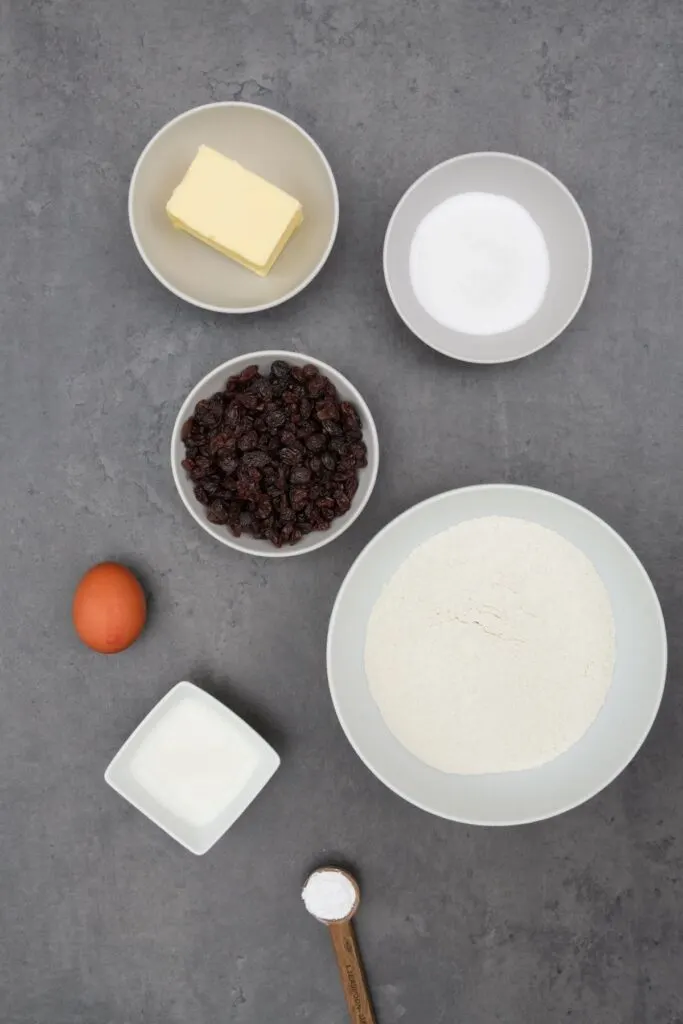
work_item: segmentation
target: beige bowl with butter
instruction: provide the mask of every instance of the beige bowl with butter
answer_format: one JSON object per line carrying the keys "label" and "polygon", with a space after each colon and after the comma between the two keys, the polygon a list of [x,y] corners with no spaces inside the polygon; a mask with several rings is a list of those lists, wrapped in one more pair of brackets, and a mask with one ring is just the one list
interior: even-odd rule
{"label": "beige bowl with butter", "polygon": [[[143,151],[134,170],[129,191],[129,217],[132,234],[141,257],[160,282],[185,301],[216,312],[247,313],[272,308],[297,294],[311,282],[327,260],[336,236],[339,212],[338,192],[330,165],[318,145],[304,130],[283,115],[258,105],[227,101],[194,108],[170,122],[156,134]],[[303,215],[266,274],[257,273],[173,224],[166,205],[185,178],[201,147],[210,147],[300,202]],[[254,220],[254,243],[274,228],[267,221]]]}

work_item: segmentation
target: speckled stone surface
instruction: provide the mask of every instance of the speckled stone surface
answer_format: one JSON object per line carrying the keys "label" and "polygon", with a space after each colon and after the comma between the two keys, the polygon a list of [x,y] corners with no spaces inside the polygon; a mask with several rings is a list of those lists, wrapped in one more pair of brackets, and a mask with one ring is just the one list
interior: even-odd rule
{"label": "speckled stone surface", "polygon": [[[546,1024],[558,1021],[665,1024],[683,1021],[683,870],[682,665],[683,205],[682,8],[672,0],[478,0],[309,2],[0,0],[0,301],[2,510],[0,648],[0,1018],[4,1024],[204,1024],[344,1023],[346,1015],[327,938],[298,901],[301,878],[319,860],[339,859],[356,867],[365,891],[358,927],[381,1024]],[[557,820],[516,830],[482,831],[434,819],[397,799],[367,772],[341,734],[328,696],[323,656],[327,619],[337,587],[355,555],[379,527],[415,501],[452,486],[494,480],[539,484],[583,502],[613,524],[640,554],[659,591],[670,630],[672,665],[662,712],[639,758],[599,799]],[[338,176],[343,211],[338,243],[323,275],[301,298],[268,315],[236,320],[205,314],[178,301],[154,281],[134,251],[126,220],[127,185],[138,152],[163,122],[194,104],[235,98],[267,104],[299,120],[323,146]],[[379,255],[391,208],[416,175],[452,154],[488,148],[519,152],[558,173],[581,201],[593,231],[596,271],[586,304],[567,335],[534,359],[497,369],[459,367],[423,347],[398,323],[384,291]],[[384,463],[375,496],[359,523],[336,544],[315,554],[277,564],[243,557],[211,542],[188,517],[174,491],[166,450],[175,413],[188,388],[215,364],[237,353],[274,345],[312,352],[350,374],[373,407],[381,434]],[[151,705],[182,677],[206,686],[263,730],[284,757],[280,773],[231,833],[204,859],[187,854],[103,785],[103,767]],[[138,570],[152,596],[149,629],[129,653],[107,660],[79,647],[69,623],[70,594],[83,570],[102,558],[120,558]]]}

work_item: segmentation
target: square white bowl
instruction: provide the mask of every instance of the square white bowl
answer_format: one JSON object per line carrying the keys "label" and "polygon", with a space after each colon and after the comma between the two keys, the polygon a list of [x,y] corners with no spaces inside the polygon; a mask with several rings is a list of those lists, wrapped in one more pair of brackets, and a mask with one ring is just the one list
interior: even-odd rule
{"label": "square white bowl", "polygon": [[[280,757],[263,738],[226,706],[190,682],[182,681],[175,685],[155,706],[137,727],[110,763],[105,773],[105,781],[119,794],[182,845],[193,853],[199,855],[206,853],[242,814],[268,782],[279,766]],[[152,796],[135,778],[131,770],[132,761],[143,743],[157,724],[175,706],[188,697],[201,702],[212,712],[220,715],[242,741],[247,743],[257,757],[257,764],[248,781],[218,816],[206,825],[196,826],[184,821]]]}

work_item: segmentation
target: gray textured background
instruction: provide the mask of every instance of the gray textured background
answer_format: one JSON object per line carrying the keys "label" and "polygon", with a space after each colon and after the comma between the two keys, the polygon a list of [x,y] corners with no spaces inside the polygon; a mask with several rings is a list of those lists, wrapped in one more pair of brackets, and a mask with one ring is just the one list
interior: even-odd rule
{"label": "gray textured background", "polygon": [[[2,468],[0,782],[0,1019],[3,1024],[271,1024],[300,1021],[343,1024],[345,1013],[326,936],[298,903],[298,885],[311,863],[335,855],[357,866],[366,893],[358,925],[381,1024],[545,1024],[556,1021],[663,1024],[683,1021],[681,674],[683,361],[681,335],[683,13],[677,0],[314,2],[195,0],[0,0],[0,312]],[[642,753],[618,781],[590,804],[555,821],[515,830],[481,831],[433,819],[397,799],[364,769],[338,728],[326,687],[323,646],[331,602],[350,561],[378,528],[415,501],[454,485],[498,479],[543,485],[586,504],[618,528],[641,556],[661,595],[671,635],[672,668],[662,712]],[[196,103],[237,98],[265,103],[297,119],[321,142],[338,176],[343,214],[338,242],[326,271],[302,297],[271,314],[236,320],[205,314],[167,295],[142,265],[127,233],[127,182],[141,147],[166,120]],[[440,159],[483,147],[518,152],[558,172],[581,201],[594,233],[595,274],[586,304],[570,331],[542,354],[518,365],[482,370],[455,365],[426,349],[397,322],[384,291],[379,258],[391,207],[414,178]],[[375,496],[359,523],[336,544],[314,555],[277,564],[243,557],[211,542],[182,510],[168,469],[167,444],[176,410],[189,387],[214,365],[235,354],[271,345],[311,351],[355,379],[376,413],[385,459]],[[135,724],[172,683],[186,677],[206,686],[256,723],[283,754],[283,769],[228,836],[203,860],[188,855],[104,786],[102,769]],[[72,589],[84,569],[107,556],[136,566],[151,593],[151,620],[142,640],[123,656],[105,659],[78,646],[68,618]]]}

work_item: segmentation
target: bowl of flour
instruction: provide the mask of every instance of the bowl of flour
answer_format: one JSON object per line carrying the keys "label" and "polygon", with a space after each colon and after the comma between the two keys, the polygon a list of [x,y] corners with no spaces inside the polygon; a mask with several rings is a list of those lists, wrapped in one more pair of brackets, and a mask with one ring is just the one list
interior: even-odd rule
{"label": "bowl of flour", "polygon": [[434,167],[413,184],[398,203],[387,229],[384,247],[384,268],[386,285],[395,308],[408,327],[424,342],[448,356],[472,363],[496,363],[514,360],[534,353],[555,339],[569,325],[583,302],[590,279],[592,263],[591,239],[585,217],[569,190],[547,170],[523,158],[506,153],[484,152],[458,156]]}
{"label": "bowl of flour", "polygon": [[611,782],[632,759],[647,735],[660,704],[666,674],[667,642],[661,609],[652,584],[635,554],[607,524],[583,507],[552,493],[511,485],[486,485],[447,492],[411,508],[383,529],[362,552],[341,586],[330,621],[327,652],[328,675],[334,706],[349,741],[370,770],[401,797],[432,813],[469,824],[513,825],[546,819],[583,803]]}

